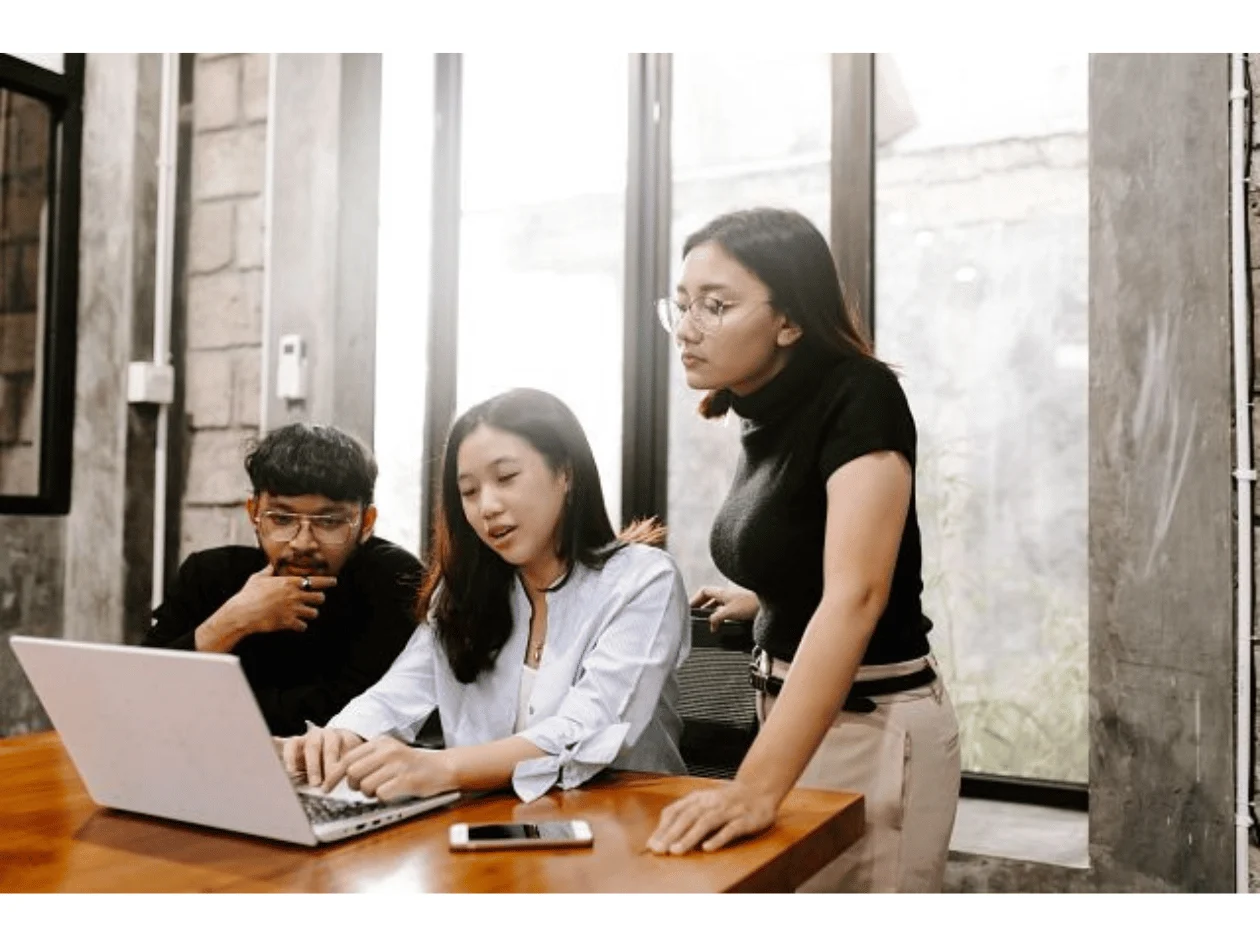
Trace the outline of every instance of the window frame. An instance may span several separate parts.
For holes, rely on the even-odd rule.
[[[45,257],[45,321],[42,327],[43,343],[42,383],[40,389],[39,463],[37,492],[30,494],[0,494],[0,515],[64,515],[69,512],[73,441],[77,320],[78,267],[84,54],[65,54],[63,74],[52,71],[7,54],[0,54],[0,88],[39,100],[50,108],[54,149],[50,159],[53,185],[50,195],[50,234]]]
[[[457,393],[457,367],[462,174],[462,53],[436,53],[434,59],[434,126],[431,203],[430,280],[423,446],[420,467],[420,558],[426,562],[432,561],[432,534],[435,521],[445,439],[454,417]]]
[[[622,519],[656,516],[668,524],[669,340],[650,313],[653,300],[668,293],[672,185],[671,154],[672,54],[632,54],[629,58],[630,80],[625,239],[622,500]],[[424,449],[421,490],[421,556],[429,556],[441,450],[455,410],[460,211],[461,54],[439,54],[436,58],[436,77],[429,355]],[[846,290],[852,295],[872,340],[877,330],[874,307],[875,247],[875,53],[831,55],[831,243]],[[1088,785],[965,771],[962,776],[962,796],[1080,810],[1088,808]]]
[[[629,124],[625,236],[623,423],[621,506],[623,521],[656,515],[666,522],[669,358],[672,348],[650,313],[653,300],[668,292],[669,212],[669,54],[632,54],[628,57],[629,95],[626,105]],[[436,54],[431,234],[431,278],[423,451],[422,455],[420,545],[422,559],[430,559],[442,457],[447,432],[454,419],[457,390],[459,286],[462,176],[462,53]]]
[[[630,82],[624,296],[622,510],[623,522],[655,516],[668,522],[668,450],[671,341],[652,314],[655,300],[669,295],[671,203],[672,56],[668,54],[638,54],[630,57]]]

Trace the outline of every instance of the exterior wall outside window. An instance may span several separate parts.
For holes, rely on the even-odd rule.
[[[972,57],[965,66],[946,70],[932,55],[884,56],[883,76],[896,75],[910,120],[876,152],[875,334],[877,354],[897,367],[919,426],[918,507],[924,547],[924,609],[936,626],[930,637],[943,666],[960,719],[963,770],[1079,782],[1088,780],[1087,385],[1087,296],[1089,205],[1086,122],[1088,58],[1023,52]],[[1018,84],[999,81],[1015,71]]]

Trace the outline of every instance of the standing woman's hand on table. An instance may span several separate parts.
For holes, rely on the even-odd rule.
[[[663,809],[657,828],[646,844],[656,854],[684,854],[698,847],[705,851],[715,851],[739,837],[759,833],[774,824],[778,803],[774,798],[733,780],[717,788],[693,792]]]

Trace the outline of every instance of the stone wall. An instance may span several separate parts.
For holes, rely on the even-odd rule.
[[[195,550],[231,542],[252,543],[252,534],[241,508],[249,487],[242,465],[246,445],[258,433],[262,334],[265,158],[268,110],[268,54],[202,54],[196,59],[190,226],[187,267],[186,432],[186,478],[183,495],[180,559]]]

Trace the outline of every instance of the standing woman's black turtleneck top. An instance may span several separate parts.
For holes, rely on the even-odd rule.
[[[774,378],[748,397],[733,397],[733,409],[742,419],[742,451],[732,487],[713,524],[710,540],[712,559],[727,578],[758,595],[761,607],[754,627],[755,641],[773,656],[790,662],[821,599],[823,587],[823,553],[827,504],[825,483],[833,472],[851,460],[870,453],[892,450],[905,456],[914,472],[916,461],[916,429],[904,392],[892,371],[880,362],[857,354],[827,361],[800,349]],[[928,653],[927,632],[932,624],[921,611],[921,548],[913,482],[911,496],[886,608],[879,619],[862,663],[883,665],[912,659]]]

